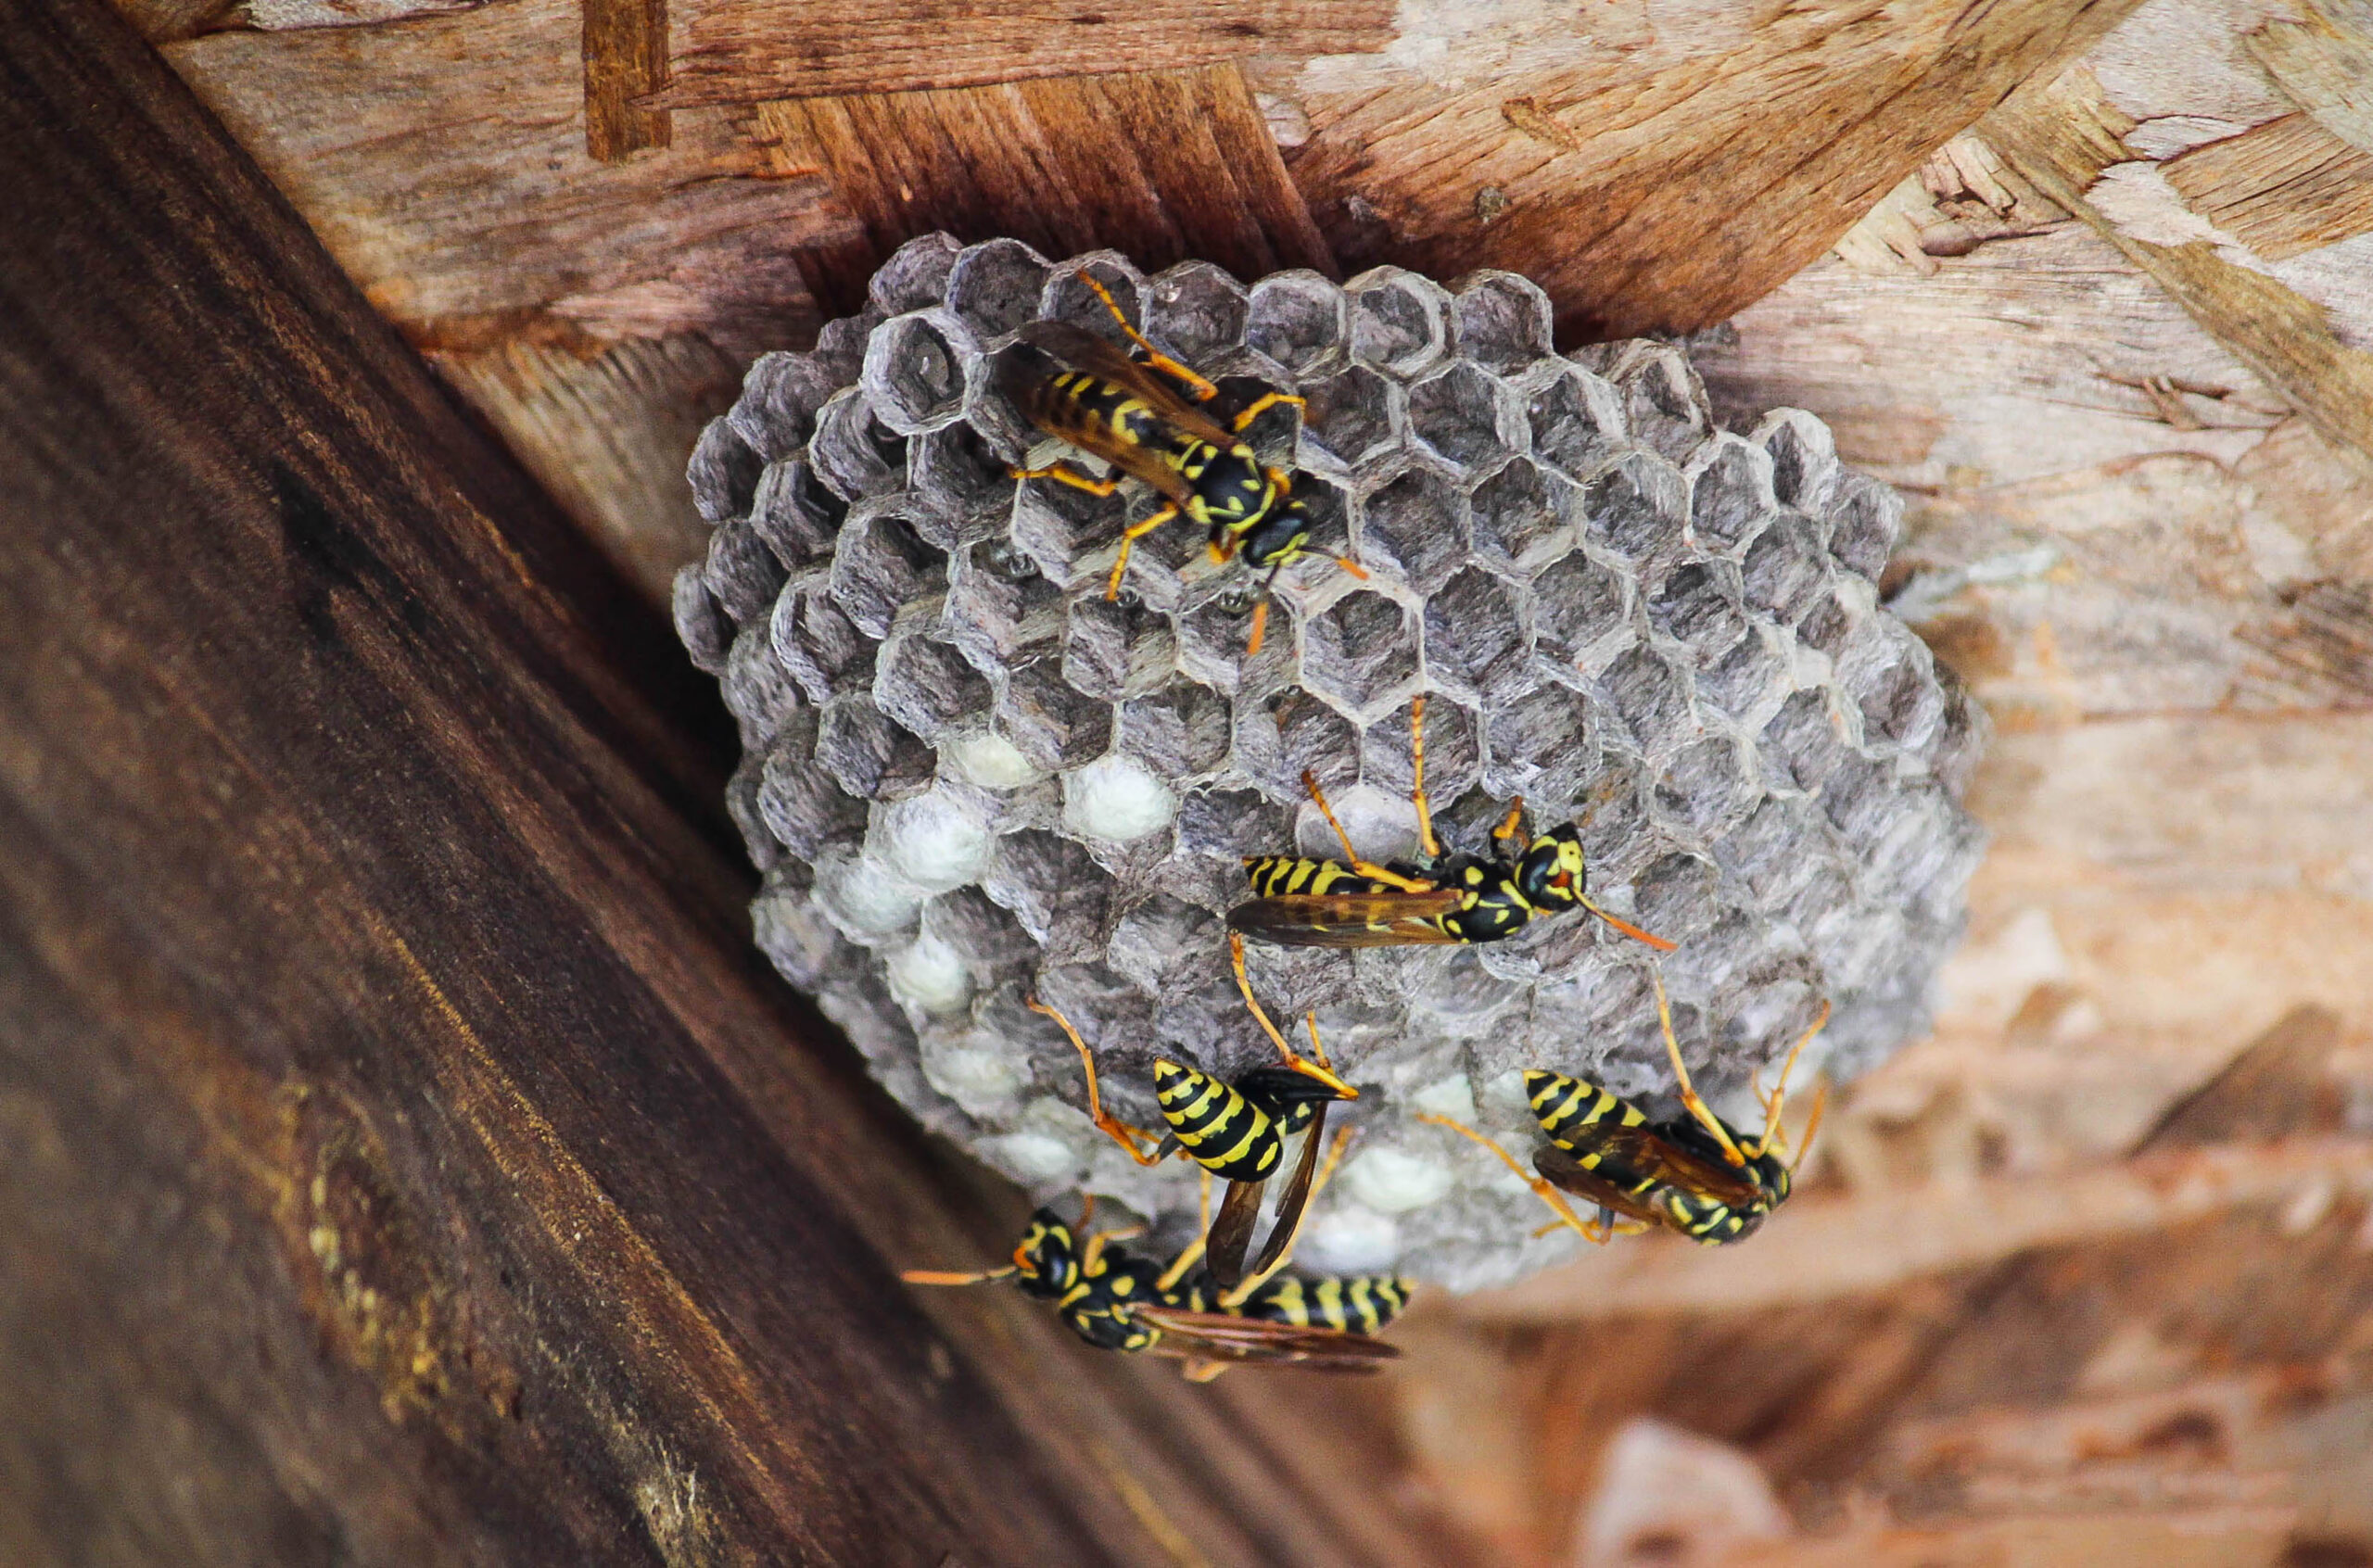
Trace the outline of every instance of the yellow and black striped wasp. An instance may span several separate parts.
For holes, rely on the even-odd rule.
[[[1300,1056],[1258,1004],[1245,971],[1241,939],[1230,934],[1234,972],[1248,1006],[1281,1054],[1283,1065],[1256,1068],[1229,1082],[1186,1065],[1161,1058],[1154,1067],[1155,1096],[1169,1131],[1161,1138],[1121,1120],[1103,1108],[1093,1054],[1066,1018],[1034,997],[1028,1005],[1055,1020],[1077,1049],[1086,1071],[1089,1113],[1098,1126],[1141,1165],[1154,1165],[1180,1152],[1202,1169],[1207,1183],[1215,1177],[1229,1183],[1218,1215],[1204,1227],[1205,1263],[1225,1304],[1233,1307],[1285,1264],[1307,1206],[1339,1159],[1349,1130],[1329,1144],[1326,1137],[1326,1107],[1335,1101],[1357,1098],[1358,1092],[1332,1070],[1313,1018],[1308,1020],[1313,1056]],[[1268,1237],[1249,1268],[1246,1263],[1267,1182],[1283,1167],[1285,1141],[1299,1132],[1304,1141],[1293,1175],[1277,1206]]]
[[[1181,1358],[1190,1380],[1207,1381],[1233,1364],[1295,1364],[1316,1370],[1372,1372],[1401,1352],[1374,1336],[1405,1307],[1411,1289],[1404,1281],[1388,1276],[1266,1281],[1234,1303],[1190,1273],[1199,1249],[1191,1247],[1165,1270],[1118,1246],[1134,1230],[1087,1233],[1084,1239],[1050,1208],[1036,1212],[1006,1267],[978,1271],[907,1271],[901,1278],[920,1285],[967,1285],[1011,1278],[1026,1294],[1054,1302],[1060,1318],[1085,1341],[1098,1348]],[[1091,1194],[1077,1230],[1085,1232],[1095,1211]]]
[[[1220,388],[1184,364],[1156,349],[1128,321],[1104,283],[1084,272],[1076,275],[1101,299],[1143,358],[1136,358],[1103,337],[1064,322],[1032,322],[1018,335],[1034,354],[1009,354],[997,366],[997,386],[1039,430],[1112,464],[1120,473],[1141,480],[1163,498],[1158,510],[1126,527],[1106,595],[1117,598],[1135,541],[1182,514],[1208,530],[1210,554],[1221,563],[1240,551],[1250,567],[1268,569],[1268,582],[1305,551],[1313,523],[1286,470],[1263,464],[1241,435],[1263,411],[1278,405],[1304,406],[1301,397],[1272,389],[1237,412],[1226,429],[1190,404],[1216,398]],[[1064,461],[1039,468],[1009,470],[1018,479],[1048,478],[1098,496],[1112,495],[1119,477],[1095,478]],[[1268,611],[1265,595],[1255,610],[1247,653],[1260,651]],[[1354,561],[1337,557],[1346,571],[1365,577]]]
[[[1303,784],[1344,846],[1344,862],[1280,855],[1247,857],[1245,866],[1254,897],[1229,911],[1228,925],[1237,931],[1282,945],[1344,947],[1495,942],[1516,934],[1535,917],[1580,906],[1629,937],[1668,953],[1675,945],[1614,916],[1586,897],[1586,863],[1579,834],[1569,823],[1552,828],[1524,844],[1524,806],[1520,796],[1493,831],[1494,855],[1447,854],[1435,833],[1424,782],[1423,693],[1412,700],[1413,803],[1416,811],[1422,857],[1413,864],[1384,866],[1360,858],[1312,772],[1304,771]]]
[[[1788,1160],[1783,1117],[1787,1079],[1801,1051],[1829,1020],[1828,1003],[1790,1051],[1769,1094],[1756,1087],[1766,1115],[1762,1132],[1751,1140],[1715,1113],[1695,1092],[1677,1042],[1661,978],[1653,971],[1659,1020],[1686,1114],[1654,1121],[1631,1103],[1583,1080],[1538,1070],[1525,1073],[1529,1105],[1549,1144],[1535,1152],[1533,1174],[1496,1142],[1453,1119],[1428,1113],[1416,1119],[1442,1126],[1491,1150],[1551,1208],[1558,1219],[1544,1230],[1567,1226],[1594,1243],[1662,1226],[1708,1245],[1730,1244],[1752,1234],[1792,1191],[1794,1171],[1818,1132],[1823,1100],[1817,1098],[1802,1147]],[[1585,1222],[1566,1199],[1569,1193],[1598,1208],[1597,1218]]]

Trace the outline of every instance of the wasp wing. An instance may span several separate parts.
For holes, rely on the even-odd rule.
[[[1466,894],[1453,888],[1420,892],[1391,891],[1349,894],[1291,894],[1250,900],[1232,908],[1226,920],[1231,929],[1277,944],[1346,948],[1432,943],[1455,943],[1459,941],[1429,922],[1462,906]]]
[[[1278,1205],[1268,1237],[1250,1271],[1253,1276],[1263,1275],[1276,1266],[1291,1248],[1312,1191],[1325,1134],[1328,1100],[1315,1102],[1313,1118],[1307,1128],[1296,1171]]]
[[[1567,1151],[1551,1144],[1535,1151],[1534,1165],[1539,1173],[1555,1186],[1599,1207],[1626,1217],[1659,1225],[1670,1225],[1670,1217],[1649,1201],[1651,1194],[1634,1194],[1581,1163]]]
[[[1245,1260],[1257,1222],[1264,1182],[1232,1182],[1206,1236],[1205,1264],[1217,1289],[1223,1293],[1235,1289],[1246,1276]]]
[[[1650,1180],[1680,1188],[1697,1197],[1732,1207],[1749,1206],[1763,1195],[1751,1172],[1721,1160],[1702,1157],[1672,1142],[1650,1124],[1617,1125],[1592,1123],[1576,1131],[1573,1138],[1584,1150]]]
[[[1108,339],[1064,322],[1034,322],[1020,329],[1020,339],[1079,371],[1110,381],[1143,400],[1155,414],[1224,451],[1238,444],[1240,438],[1225,431],[1216,422],[1186,401],[1176,386]]]
[[[1297,1363],[1318,1370],[1372,1372],[1401,1354],[1399,1347],[1370,1336],[1320,1327],[1309,1327],[1222,1314],[1197,1313],[1171,1308],[1138,1307],[1132,1315],[1161,1329],[1162,1337],[1152,1348],[1156,1354],[1241,1363]]]
[[[1186,477],[1148,449],[1116,436],[1108,424],[1051,387],[1051,372],[1023,356],[1009,356],[999,361],[996,385],[1039,430],[1108,462],[1123,473],[1140,480],[1168,499],[1183,505],[1193,492]]]

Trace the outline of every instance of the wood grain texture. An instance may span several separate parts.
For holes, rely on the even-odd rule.
[[[747,115],[715,109],[673,115],[668,143],[613,164],[590,157],[579,8],[570,0],[518,1],[368,28],[216,33],[168,47],[168,58],[299,211],[372,300],[420,346],[460,349],[524,340],[595,347],[623,337],[699,331],[745,356],[814,331],[815,312],[789,253],[851,232],[812,161],[752,133]]]
[[[2156,1220],[2116,1234],[2020,1237],[2010,1255],[1819,1299],[1669,1299],[1567,1326],[1491,1324],[1459,1334],[1437,1317],[1413,1323],[1420,1360],[1434,1359],[1408,1429],[1446,1507],[1511,1563],[1977,1564],[2013,1562],[2121,1568],[2137,1561],[2254,1564],[2361,1561],[2284,1551],[2317,1540],[2358,1551],[2373,1536],[2362,1433],[2373,1417],[2367,1309],[2373,1307],[2373,1256],[2364,1246],[2366,1141],[2311,1134],[2329,1157],[2354,1160],[2353,1182],[2265,1184],[2236,1208],[2190,1208],[2177,1177]],[[2239,1173],[2252,1155],[2293,1147],[2277,1134],[2333,1126],[2331,1096],[2317,1069],[2337,1043],[2331,1015],[2300,1008],[2241,1053],[2234,1068],[2131,1151],[2137,1173],[2219,1161]],[[1724,1543],[1718,1466],[1615,1477],[1609,1457],[1641,1417],[1714,1440],[1712,1455],[1771,1483],[1794,1517],[1777,1542]],[[1589,1555],[1579,1545],[1613,1501],[1651,1521],[1662,1540],[1614,1539]],[[1662,1490],[1671,1509],[1661,1522],[1640,1493]]]
[[[1143,0],[1099,8],[1046,0],[985,6],[958,0],[846,0],[825,6],[802,0],[673,0],[669,49],[673,79],[650,102],[674,107],[783,98],[905,92],[1154,68],[1188,69],[1253,55],[1305,57],[1381,49],[1392,40],[1394,7],[1388,0]]]
[[[2373,462],[2373,353],[2349,347],[2336,335],[2322,308],[2274,279],[2220,257],[2207,244],[2166,245],[2137,238],[2110,221],[2086,196],[2100,171],[2131,157],[2122,139],[2137,123],[2110,104],[2089,71],[2080,67],[2017,95],[1989,118],[1981,133],[2042,196],[2082,217],[2115,245],[2224,345],[2284,395],[2326,439],[2359,457]]]
[[[2247,36],[2251,55],[2271,75],[2286,95],[2332,133],[2362,151],[2373,154],[2373,36],[2342,17],[2329,16],[2311,4],[2312,22],[2274,20]]]
[[[603,163],[618,163],[636,152],[666,147],[671,140],[672,122],[666,111],[643,107],[637,101],[661,91],[667,82],[667,0],[583,0],[581,27],[587,155]]]
[[[2328,131],[2315,117],[2303,113],[2285,117],[2179,155],[2162,165],[2164,175],[2191,209],[2267,260],[2281,260],[2373,230],[2373,152],[2363,151]]]
[[[944,229],[966,243],[1009,234],[1055,258],[1109,246],[1150,272],[1191,257],[1213,261],[1247,280],[1287,267],[1309,267],[1335,275],[1335,260],[1282,162],[1251,94],[1233,65],[907,94],[862,95],[767,104],[757,109],[759,125],[786,143],[815,147],[834,189],[862,226],[863,239],[804,252],[810,286],[831,316],[861,309],[866,281],[891,251],[918,234]]]
[[[1491,71],[1483,86],[1311,74],[1301,98],[1314,130],[1291,168],[1349,267],[1390,260],[1447,277],[1484,265],[1521,271],[1550,290],[1567,340],[1700,328],[1726,318],[1815,259],[1930,154],[2037,71],[2056,70],[2132,10],[2132,0],[2022,0],[1979,7],[1932,0],[1876,11],[1861,0],[1821,0],[1781,8],[1723,11],[1733,31],[1701,43],[1594,37],[1589,63]],[[1617,10],[1584,22],[1603,32],[1617,27]]]
[[[941,1180],[911,1131],[752,954],[739,910],[749,882],[716,806],[729,737],[665,631],[425,373],[245,159],[121,21],[88,0],[47,0],[0,42],[0,199],[19,226],[0,267],[0,1524],[7,1562],[1348,1562],[1326,1521],[1380,1501],[1319,1498],[1228,1438],[1225,1404],[1076,1344],[1015,1292],[952,1292],[922,1304],[890,1268],[995,1257],[1019,1215]]]
[[[592,355],[528,342],[430,354],[430,364],[501,434],[519,461],[653,603],[665,603],[675,570],[708,549],[709,527],[699,516],[684,479],[685,457],[708,420],[724,411],[740,391],[744,366],[698,333],[628,339]]]

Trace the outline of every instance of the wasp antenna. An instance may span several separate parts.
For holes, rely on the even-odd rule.
[[[1356,579],[1364,581],[1370,580],[1370,575],[1354,558],[1340,555],[1332,557],[1340,568]]]
[[[1010,1277],[1020,1271],[1014,1266],[973,1272],[962,1272],[920,1270],[903,1271],[900,1276],[904,1282],[913,1284],[938,1286],[961,1286],[992,1282]]]
[[[1250,658],[1258,654],[1263,644],[1269,602],[1265,596],[1255,605],[1246,649],[1246,657]]]
[[[1677,943],[1651,933],[1615,916],[1597,904],[1578,893],[1577,902],[1585,909],[1620,933],[1663,953],[1677,951]]]

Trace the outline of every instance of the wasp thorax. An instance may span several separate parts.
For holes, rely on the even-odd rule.
[[[1114,252],[1052,260],[1009,240],[970,247],[933,235],[884,264],[868,313],[752,366],[739,401],[704,434],[688,470],[709,547],[677,582],[676,619],[694,660],[719,678],[744,747],[727,803],[765,880],[753,910],[756,940],[912,1114],[1047,1201],[1088,1190],[1157,1225],[1149,1252],[1194,1224],[1199,1172],[1185,1158],[1139,1169],[1083,1112],[1079,1056],[1025,997],[1060,1006],[1107,1069],[1107,1111],[1160,1137],[1156,1057],[1230,1084],[1279,1057],[1235,994],[1224,922],[1248,891],[1244,857],[1341,855],[1301,782],[1307,769],[1339,803],[1360,852],[1388,865],[1417,851],[1409,713],[1423,693],[1427,781],[1443,855],[1503,862],[1496,828],[1520,795],[1529,810],[1510,885],[1537,912],[1581,892],[1608,913],[1680,944],[1667,975],[1691,1066],[1727,1090],[1783,1053],[1820,997],[1834,1002],[1826,1070],[1850,1079],[1923,1031],[1981,841],[1961,802],[1983,721],[1876,589],[1902,513],[1891,492],[1843,466],[1821,423],[1798,411],[1720,422],[1681,347],[1632,341],[1555,353],[1550,301],[1525,279],[1486,271],[1450,285],[1390,267],[1339,284],[1304,271],[1241,282],[1198,261],[1147,278]],[[1529,1068],[1662,1101],[1670,1089],[1644,967],[1656,955],[1579,907],[1531,918],[1513,900],[1480,903],[1502,940],[1351,953],[1255,947],[1250,983],[1293,1034],[1311,1007],[1360,1100],[1328,1111],[1334,1131],[1357,1122],[1344,1173],[1311,1208],[1296,1258],[1315,1272],[1402,1274],[1467,1289],[1566,1255],[1500,1163],[1414,1115],[1441,1106],[1505,1141],[1534,1128],[1510,1086]],[[1147,342],[1215,391],[1168,383],[1206,433],[1202,475],[1131,471],[1034,424],[1010,393],[1049,324],[1098,337],[1118,376],[1152,373],[1082,274],[1099,282]],[[1450,1173],[1424,1202],[1388,1209],[1352,1172],[1369,1149],[1422,1157]],[[1199,498],[1138,537],[1119,585],[1141,602],[1110,601],[1123,537],[1173,496]],[[1065,405],[1136,430],[1144,385]],[[1087,810],[1118,778],[1143,810]],[[1090,481],[1012,477],[1064,462]],[[1047,1241],[1050,1273],[1085,1240]]]

